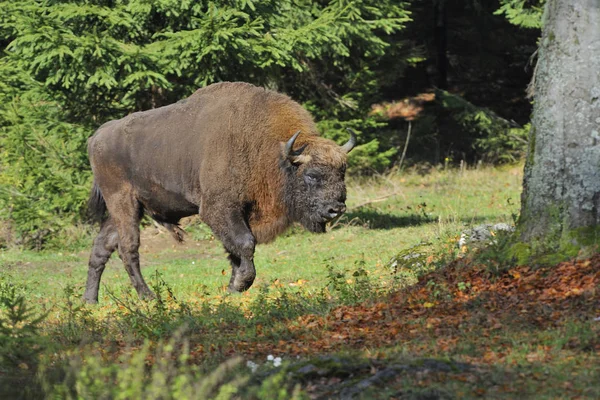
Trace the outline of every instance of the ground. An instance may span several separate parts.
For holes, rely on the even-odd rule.
[[[86,274],[87,248],[78,247],[37,252],[1,251],[0,287],[18,288],[36,313],[49,312],[38,329],[41,360],[23,358],[16,367],[23,372],[49,365],[76,365],[81,356],[85,362],[73,372],[81,398],[93,398],[113,389],[87,380],[92,375],[109,379],[132,391],[136,387],[123,371],[134,371],[138,355],[149,372],[138,379],[147,383],[142,398],[175,397],[175,376],[205,376],[213,385],[208,399],[220,390],[243,398],[323,398],[600,398],[600,320],[600,255],[548,267],[499,265],[493,256],[504,238],[500,232],[486,251],[478,251],[471,245],[460,249],[456,244],[462,230],[481,223],[512,222],[518,210],[522,167],[400,173],[349,181],[349,212],[323,235],[313,235],[296,228],[270,244],[256,248],[257,279],[251,290],[238,296],[225,293],[230,271],[222,248],[206,228],[194,221],[185,221],[188,238],[184,244],[175,244],[169,235],[150,223],[143,229],[141,255],[144,275],[159,295],[159,301],[141,302],[134,295],[118,258],[113,257],[103,278],[99,306],[86,306],[79,301]],[[171,377],[161,386],[170,393],[156,395],[157,370]],[[13,370],[0,363],[0,383],[16,379]],[[52,377],[49,391],[57,395],[68,380]],[[167,367],[160,359],[187,360],[178,367]],[[165,350],[170,340],[178,351]]]

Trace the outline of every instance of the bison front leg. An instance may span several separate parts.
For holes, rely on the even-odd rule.
[[[255,266],[253,261],[256,241],[247,224],[243,213],[239,211],[233,211],[225,214],[221,213],[212,213],[203,218],[223,244],[226,250],[229,254],[229,258],[232,269],[232,273],[228,288],[232,292],[241,292],[250,288],[254,281],[256,274]]]
[[[253,258],[242,258],[230,253],[229,256],[230,263],[232,267],[232,273],[228,287],[229,292],[240,292],[248,290],[253,284],[256,274]]]
[[[232,269],[232,275],[227,289],[231,292],[241,292],[249,289],[253,284],[256,274],[254,263],[255,239],[243,219],[236,221],[232,221],[232,226],[231,234],[224,243],[226,249],[229,253],[229,258]]]

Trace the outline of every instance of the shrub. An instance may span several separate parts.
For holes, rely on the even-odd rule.
[[[32,369],[37,363],[37,356],[41,350],[43,342],[39,334],[39,328],[46,315],[38,315],[27,303],[23,289],[9,282],[6,278],[0,277],[0,367]]]
[[[14,221],[13,225],[20,243],[29,247],[42,248],[49,234],[55,234],[63,228],[69,226],[82,219],[90,185],[90,174],[86,152],[86,142],[89,131],[83,126],[67,122],[63,118],[60,105],[38,91],[31,91],[13,100],[11,107],[0,112],[0,121],[4,121],[6,125],[2,128],[0,123],[0,209],[4,217]]]
[[[188,340],[184,336],[184,330],[178,330],[170,340],[160,341],[154,347],[147,340],[142,347],[120,355],[117,360],[106,359],[101,349],[82,349],[68,354],[61,362],[62,373],[57,373],[56,367],[42,369],[40,376],[47,398],[80,399],[173,399],[181,400],[202,399],[214,399],[225,400],[235,398],[262,399],[298,399],[303,398],[298,388],[293,388],[285,369],[272,373],[261,379],[252,379],[252,373],[243,363],[240,357],[233,358],[219,364],[210,372],[205,372],[192,362]]]
[[[35,376],[39,362],[39,355],[43,350],[48,342],[40,334],[41,323],[46,318],[46,314],[38,314],[26,302],[26,293],[24,289],[11,283],[6,277],[0,275],[0,398],[30,398],[39,397]]]

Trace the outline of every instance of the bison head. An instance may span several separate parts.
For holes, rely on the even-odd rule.
[[[341,147],[329,140],[317,137],[294,150],[293,148],[300,131],[292,136],[283,148],[283,163],[286,174],[286,201],[291,219],[301,223],[308,231],[321,233],[325,231],[327,223],[345,212],[346,189],[344,180],[346,167],[346,154],[356,145],[356,136],[350,129],[351,139]]]

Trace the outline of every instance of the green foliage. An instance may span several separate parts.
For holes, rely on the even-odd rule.
[[[390,165],[392,156],[396,154],[397,151],[394,147],[385,151],[380,151],[379,141],[375,139],[367,143],[356,147],[351,154],[348,161],[349,166],[353,171],[365,173],[370,170],[377,171],[385,170]]]
[[[527,148],[527,140],[529,129],[529,124],[524,127],[515,126],[509,122],[487,109],[475,106],[461,97],[439,89],[436,93],[436,101],[458,126],[457,137],[463,142],[456,147],[477,153],[479,159],[491,163],[514,163],[523,157]]]
[[[287,368],[269,372],[268,376],[253,376],[249,368],[244,367],[242,358],[238,357],[232,358],[219,364],[208,373],[192,362],[189,340],[184,337],[184,330],[180,330],[167,340],[161,340],[154,346],[148,340],[139,348],[134,348],[120,355],[117,360],[108,360],[102,348],[82,349],[76,352],[70,352],[63,357],[58,368],[62,372],[56,373],[57,366],[44,365],[39,376],[47,398],[82,399],[179,399],[183,400],[202,399],[215,399],[222,400],[243,398],[252,399],[302,399],[306,398],[297,386],[292,385]]]
[[[307,293],[301,289],[294,291],[284,287],[274,287],[264,285],[260,287],[259,292],[255,299],[249,304],[249,309],[256,323],[267,323],[271,320],[278,320],[291,319],[308,312],[319,312],[326,308],[324,296]]]
[[[397,285],[402,286],[407,286],[417,282],[418,277],[433,270],[436,266],[431,261],[433,250],[432,243],[421,243],[401,250],[388,261],[387,265]]]
[[[574,229],[564,232],[559,231],[560,226],[556,224],[553,230],[549,232],[547,236],[528,242],[523,242],[518,231],[514,233],[499,232],[491,244],[476,255],[476,259],[487,265],[490,270],[495,273],[501,273],[515,265],[529,265],[535,267],[543,267],[552,266],[568,260],[589,258],[598,252],[600,245],[600,228],[592,226]]]
[[[186,234],[190,236],[191,239],[195,241],[209,240],[215,237],[209,227],[205,224],[198,220],[186,226],[185,229]]]
[[[362,120],[383,82],[378,66],[380,60],[395,53],[396,72],[405,68],[414,54],[393,37],[411,20],[404,2],[363,0],[354,2],[276,1],[259,2],[251,0],[204,2],[161,0],[97,0],[85,2],[24,0],[19,2],[0,1],[0,50],[0,120],[0,215],[14,222],[22,244],[39,248],[68,224],[82,220],[85,200],[90,183],[90,173],[86,157],[86,140],[101,123],[122,117],[128,113],[169,104],[191,94],[199,87],[220,81],[247,81],[285,92],[308,107],[322,121]],[[370,135],[358,167],[385,168],[392,152],[377,154],[374,134]],[[336,137],[336,133],[325,130],[325,136]]]
[[[82,126],[64,121],[60,105],[38,90],[31,90],[13,99],[9,107],[0,110],[0,120],[5,125],[0,136],[0,151],[2,155],[0,162],[0,209],[6,212],[6,216],[14,221],[16,229],[23,244],[39,248],[43,245],[47,235],[74,223],[83,217],[85,201],[89,192],[89,180],[90,174],[86,156],[85,145],[89,132]]]
[[[510,23],[525,28],[533,28],[538,29],[542,27],[542,17],[544,6],[546,0],[500,0],[501,6],[496,12],[496,14],[505,16]]]
[[[82,341],[90,341],[99,339],[102,334],[102,327],[93,316],[92,309],[85,304],[81,298],[81,289],[80,285],[74,285],[69,283],[64,286],[62,293],[64,295],[57,302],[55,307],[59,310],[56,327],[56,336],[65,344],[76,344]]]
[[[355,263],[355,269],[351,270],[339,270],[330,265],[326,265],[327,271],[327,287],[330,293],[337,297],[338,301],[343,304],[354,304],[367,299],[374,295],[378,289],[378,285],[370,278],[366,269],[364,260],[360,260]]]
[[[70,354],[65,363],[63,382],[56,382],[50,374],[43,370],[41,375],[48,397],[71,399],[79,398],[142,399],[234,399],[248,379],[248,374],[240,368],[241,360],[237,357],[222,364],[211,373],[203,375],[197,366],[190,364],[189,343],[178,334],[168,341],[160,341],[153,352],[149,341],[142,348],[120,356],[118,362],[106,361],[100,348],[96,352],[88,351],[83,354]],[[149,358],[156,360],[151,367],[146,366]]]
[[[398,152],[390,141],[390,137],[393,133],[388,130],[382,129],[386,125],[372,116],[359,120],[354,119],[342,122],[336,119],[325,119],[318,122],[318,127],[320,131],[325,132],[327,137],[341,144],[348,140],[348,128],[353,129],[357,137],[358,144],[348,156],[348,161],[350,173],[354,175],[368,175],[374,172],[380,172],[390,167],[393,157]],[[308,104],[307,106],[315,114],[319,113],[319,108]]]
[[[39,315],[36,310],[29,306],[26,301],[23,289],[13,284],[3,276],[0,276],[0,373],[5,368],[19,368],[30,369],[36,366],[38,353],[42,350],[43,342],[39,334],[41,324],[46,317],[46,314]]]
[[[193,324],[189,305],[185,302],[176,299],[170,286],[165,281],[157,270],[150,281],[150,286],[155,294],[155,299],[142,302],[134,292],[130,290],[117,295],[109,291],[109,296],[119,307],[118,316],[122,323],[120,328],[124,333],[128,332],[138,338],[154,338],[163,337],[173,332],[186,322]]]

